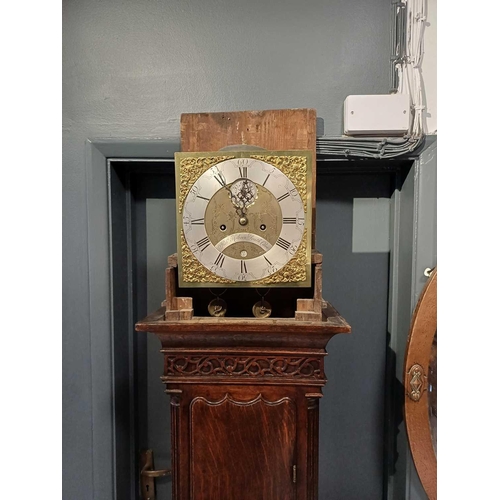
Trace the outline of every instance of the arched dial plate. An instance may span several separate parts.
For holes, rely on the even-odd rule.
[[[216,162],[206,162],[203,170],[184,192],[179,207],[179,214],[182,263],[182,286],[281,286],[285,285],[305,286],[310,279],[310,250],[308,246],[308,235],[307,188],[304,207],[304,185],[301,193],[289,176],[278,167],[279,161],[271,163],[272,159],[283,158],[274,152],[268,161],[253,157],[232,157]],[[191,281],[184,279],[193,274],[192,266],[198,262],[206,272],[199,271]],[[176,155],[178,186],[182,181],[182,162]],[[299,260],[303,268],[295,274],[299,279],[293,278]],[[307,162],[301,162],[302,166],[307,168]],[[287,267],[292,261],[294,266]]]

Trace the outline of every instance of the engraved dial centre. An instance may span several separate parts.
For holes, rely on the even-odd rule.
[[[211,199],[207,206],[205,214],[205,226],[207,235],[214,246],[225,255],[235,258],[251,259],[262,255],[275,245],[282,229],[282,214],[281,209],[274,195],[264,187],[253,184],[260,194],[247,209],[243,222],[234,207],[233,199],[228,197],[226,189],[220,189]],[[239,184],[238,190],[241,186],[241,181],[237,181],[230,186],[231,192],[235,184]],[[220,230],[220,226],[226,226],[225,232]],[[265,231],[260,230],[262,226],[266,227]]]

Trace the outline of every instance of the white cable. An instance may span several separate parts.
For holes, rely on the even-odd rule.
[[[341,137],[323,137],[317,139],[317,150],[319,154],[328,154],[348,157],[369,158],[393,158],[413,151],[422,143],[424,136],[423,120],[425,108],[423,100],[423,83],[420,65],[422,61],[424,52],[424,33],[427,9],[427,0],[401,0],[401,5],[396,6],[398,15],[406,12],[406,38],[404,42],[404,56],[401,61],[396,64],[398,83],[397,93],[409,94],[413,118],[408,135],[403,138],[363,138]],[[401,48],[398,43],[396,53],[401,54]]]
[[[406,54],[404,59],[397,67],[399,79],[398,93],[409,94],[413,113],[413,118],[410,131],[411,137],[416,138],[423,136],[423,120],[425,108],[423,99],[421,66],[424,50],[424,33],[427,9],[427,5],[426,0],[402,0],[402,4],[406,7]]]

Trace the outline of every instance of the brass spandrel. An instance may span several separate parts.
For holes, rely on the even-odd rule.
[[[293,258],[277,272],[269,276],[264,279],[252,282],[256,286],[260,286],[283,283],[293,283],[302,281],[306,281],[308,276],[307,241],[306,229],[304,233],[300,246]]]
[[[182,280],[187,283],[212,283],[231,284],[233,281],[226,279],[215,274],[201,264],[191,251],[185,239],[183,231],[181,229],[181,241],[182,263]]]
[[[186,197],[194,183],[203,173],[216,164],[226,160],[234,159],[236,156],[194,156],[184,157],[179,160],[179,169],[178,204],[178,210],[181,214]]]
[[[251,158],[260,160],[275,166],[289,178],[295,186],[301,197],[305,213],[308,209],[307,198],[307,158],[303,156],[273,155],[252,155]]]

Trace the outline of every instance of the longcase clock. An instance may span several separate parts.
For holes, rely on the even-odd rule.
[[[181,116],[182,153],[176,154],[178,252],[168,258],[165,280],[166,297],[160,308],[136,324],[136,331],[153,333],[159,338],[164,359],[163,382],[171,399],[172,491],[174,500],[314,500],[318,494],[319,399],[326,381],[324,367],[327,343],[335,334],[351,332],[350,326],[322,296],[322,256],[315,248],[315,166],[316,112],[310,109],[188,114]],[[145,471],[145,477],[154,476],[154,471]]]

